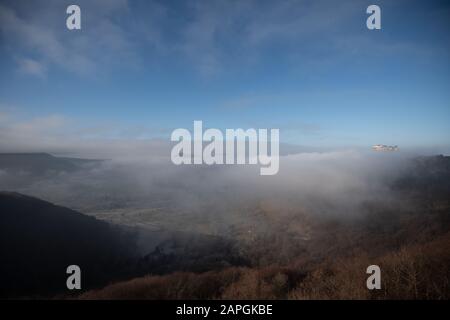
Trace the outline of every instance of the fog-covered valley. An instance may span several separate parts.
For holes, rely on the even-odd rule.
[[[257,268],[292,266],[302,272],[333,257],[341,259],[353,256],[375,256],[410,245],[425,243],[446,234],[449,229],[450,160],[443,156],[422,156],[399,153],[373,153],[356,150],[288,154],[281,157],[279,174],[274,176],[260,176],[256,166],[176,166],[162,159],[85,159],[55,156],[43,153],[0,154],[0,190],[19,193],[45,200],[95,218],[121,230],[120,248],[118,255],[125,260],[116,265],[103,280],[93,281],[88,288],[123,279],[149,274],[170,274],[177,271],[204,272],[234,267]],[[58,223],[61,230],[72,227]],[[44,223],[53,224],[52,218]],[[96,235],[90,239],[96,243]]]

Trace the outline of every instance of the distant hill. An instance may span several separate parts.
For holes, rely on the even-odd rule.
[[[73,264],[80,265],[82,272],[82,288],[88,288],[107,283],[113,279],[118,279],[127,273],[129,263],[134,257],[134,241],[127,233],[107,223],[66,208],[54,205],[48,202],[16,193],[6,192],[0,192],[0,250],[1,256],[0,271],[1,277],[0,296],[4,297],[44,295],[67,292],[66,285],[66,267]]]
[[[392,184],[393,190],[407,192],[421,198],[427,198],[427,200],[450,202],[450,156],[437,155],[435,156],[420,157],[413,159],[409,165],[404,168],[401,176]]]
[[[0,170],[23,171],[36,175],[41,175],[50,172],[58,171],[72,172],[83,168],[87,166],[97,164],[103,160],[92,160],[75,158],[57,157],[47,153],[0,153]]]

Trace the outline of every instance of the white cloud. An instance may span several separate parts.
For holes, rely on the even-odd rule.
[[[17,60],[18,66],[18,70],[20,73],[32,75],[37,76],[43,78],[46,76],[46,69],[47,69],[45,65],[35,60],[26,58],[22,58]]]
[[[185,60],[202,74],[213,75],[233,67],[251,67],[259,62],[269,46],[278,52],[277,57],[286,59],[289,64],[307,66],[311,61],[318,64],[335,60],[335,55],[352,54],[351,49],[367,47],[364,38],[358,37],[358,28],[349,27],[349,21],[361,20],[363,25],[365,21],[364,5],[358,0],[347,0],[337,5],[324,0],[308,1],[297,0],[277,1],[189,1],[180,8],[165,2],[147,1],[129,6],[127,0],[80,0],[76,2],[82,8],[82,30],[70,32],[65,27],[65,4],[58,1],[39,1],[33,5],[20,1],[0,5],[0,30],[4,36],[5,43],[9,45],[17,56],[31,57],[48,68],[56,66],[78,74],[95,74],[102,70],[106,71],[118,66],[135,68],[143,62],[158,65],[159,54],[176,59],[180,58]],[[398,44],[386,43],[380,40],[377,45],[387,48],[381,53],[398,55],[400,51],[407,52],[413,44]],[[353,39],[348,44],[345,39]]]
[[[116,23],[112,19],[115,15],[126,14],[126,1],[97,1],[88,2],[81,1],[84,5],[82,9],[82,30],[70,32],[65,28],[65,8],[59,3],[54,1],[43,3],[37,6],[29,5],[15,8],[13,3],[12,6],[0,5],[0,30],[3,34],[5,41],[13,50],[15,55],[36,57],[39,59],[19,59],[19,71],[35,75],[42,75],[45,71],[45,66],[57,66],[77,74],[94,74],[104,66],[120,60],[122,64],[133,60],[132,46],[128,39],[129,35]]]
[[[72,119],[56,114],[37,117],[20,118],[8,113],[0,113],[0,152],[46,152],[58,154],[70,154],[82,157],[105,158],[153,158],[165,157],[169,160],[170,154],[169,140],[163,141],[155,138],[151,139],[139,139],[129,134],[126,127],[102,123],[101,121],[94,125],[85,126]],[[146,133],[159,132],[160,129],[147,128]],[[145,128],[135,131],[136,135],[141,135]]]

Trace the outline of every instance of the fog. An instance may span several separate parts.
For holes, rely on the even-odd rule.
[[[69,119],[56,116],[21,121],[4,115],[0,120],[0,152],[46,152],[59,156],[105,160],[75,171],[56,170],[47,172],[8,171],[0,168],[0,190],[16,191],[31,195],[90,214],[114,210],[147,209],[157,208],[166,214],[185,212],[187,220],[193,215],[199,215],[200,220],[210,217],[210,222],[228,222],[233,212],[269,203],[281,214],[283,207],[306,211],[312,214],[332,214],[349,216],[361,214],[361,205],[373,201],[396,201],[389,187],[390,183],[408,167],[409,160],[419,155],[435,154],[441,150],[435,148],[416,150],[401,147],[399,152],[378,153],[361,147],[327,149],[281,144],[279,173],[273,176],[260,176],[260,165],[174,165],[170,160],[171,145],[168,139],[105,138],[100,128],[81,128],[73,125]]]
[[[157,156],[129,156],[109,159],[83,168],[74,172],[49,172],[44,175],[36,176],[32,173],[24,171],[18,173],[6,170],[0,171],[0,189],[17,191],[34,196],[87,213],[117,209],[132,209],[162,208],[168,212],[188,212],[195,215],[205,215],[212,219],[224,220],[229,212],[237,208],[250,207],[263,203],[275,203],[278,208],[293,207],[317,214],[321,213],[346,215],[357,214],[361,205],[369,201],[387,201],[391,199],[390,183],[401,173],[411,156],[410,154],[364,152],[356,150],[301,153],[281,156],[279,174],[272,176],[260,176],[259,165],[173,165],[168,158]]]

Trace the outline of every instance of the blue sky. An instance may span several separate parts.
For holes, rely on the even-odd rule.
[[[88,1],[1,1],[0,8],[0,126],[20,128],[27,123],[47,125],[61,118],[60,129],[87,137],[124,138],[169,138],[172,128],[192,128],[193,120],[203,120],[206,127],[229,128],[280,128],[281,141],[302,145],[329,147],[365,146],[380,143],[412,147],[449,146],[450,128],[450,32],[450,3],[446,1],[372,1],[358,0],[338,1],[137,1],[132,0]],[[70,31],[65,28],[66,7],[72,3],[79,4],[82,14],[82,30]],[[382,30],[371,31],[366,28],[366,7],[377,3],[382,9]]]

